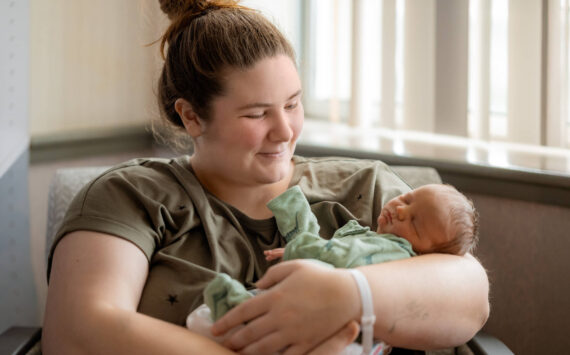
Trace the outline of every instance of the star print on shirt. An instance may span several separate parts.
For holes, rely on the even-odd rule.
[[[166,301],[170,303],[171,306],[175,305],[174,304],[179,302],[177,298],[177,295],[175,295],[169,294],[167,299]]]

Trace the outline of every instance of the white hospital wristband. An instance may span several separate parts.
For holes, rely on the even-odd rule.
[[[361,326],[361,331],[362,335],[361,342],[363,354],[369,354],[372,348],[373,342],[373,328],[376,318],[373,309],[372,297],[370,288],[368,282],[363,273],[356,269],[348,269],[351,273],[358,287],[361,298],[362,309]]]

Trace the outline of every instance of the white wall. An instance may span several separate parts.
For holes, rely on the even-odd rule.
[[[119,126],[144,125],[156,114],[154,90],[159,60],[159,52],[156,45],[150,47],[146,45],[160,38],[160,27],[163,16],[157,0],[124,1],[108,0],[49,0],[30,0],[31,84],[30,116],[32,137],[82,130],[105,130]]]
[[[124,1],[108,0],[49,0],[30,0],[31,32],[31,63],[30,130],[32,137],[47,136],[69,132],[94,130],[108,130],[118,127],[148,124],[152,118],[158,115],[155,94],[156,81],[162,61],[159,54],[158,45],[145,46],[159,39],[167,22],[157,0]],[[242,4],[258,9],[276,23],[290,39],[298,54],[300,49],[300,0],[275,1],[271,0],[247,0]]]
[[[0,44],[1,48],[0,55],[0,177],[4,174],[28,146],[28,74],[29,52],[28,27],[29,21],[27,13],[29,8],[28,1],[0,0]]]
[[[25,0],[0,0],[0,174],[0,333],[9,327],[15,325],[35,325],[39,324],[36,302],[36,293],[33,281],[30,256],[29,212],[27,187],[28,169],[28,96],[29,30],[29,2]]]
[[[302,22],[301,11],[302,5],[300,0],[288,0],[284,1],[268,0],[244,0],[240,4],[259,10],[283,31],[294,47],[299,58],[302,43],[301,38],[301,20]]]

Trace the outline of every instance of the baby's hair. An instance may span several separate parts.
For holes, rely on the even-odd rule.
[[[463,255],[474,250],[478,242],[479,224],[479,215],[471,199],[468,198],[451,185],[443,184],[450,189],[450,193],[459,194],[461,197],[461,202],[454,202],[449,210],[450,225],[455,234],[453,238],[444,243],[437,245],[437,252],[458,255]]]

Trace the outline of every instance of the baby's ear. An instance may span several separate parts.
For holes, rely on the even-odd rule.
[[[203,134],[204,128],[204,122],[193,109],[191,104],[185,99],[180,98],[175,101],[175,109],[181,119],[186,131],[190,136],[194,138],[198,137]]]

